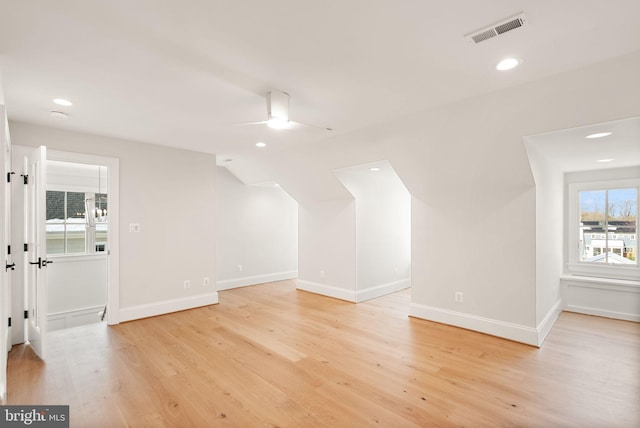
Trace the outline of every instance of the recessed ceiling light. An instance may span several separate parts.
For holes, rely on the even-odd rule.
[[[263,142],[257,142],[256,145],[256,147],[263,148],[267,146],[267,144]]]
[[[280,187],[280,184],[276,183],[273,185],[276,187]]]
[[[604,163],[613,161],[615,159],[609,158],[605,158],[607,159],[601,159],[597,160],[597,162]]]
[[[505,58],[496,65],[496,69],[500,71],[506,71],[512,69],[516,67],[522,63],[522,60],[517,58]]]
[[[55,104],[63,106],[71,106],[74,104],[70,101],[62,98],[56,98],[52,100]]]
[[[372,167],[368,169],[371,171],[374,172],[380,171],[382,169],[378,167]]]
[[[53,117],[57,119],[68,119],[69,115],[66,113],[58,111],[51,111],[50,114]]]
[[[584,138],[593,139],[602,138],[608,136],[612,134],[612,132],[599,132],[601,133],[596,133],[588,135]]]

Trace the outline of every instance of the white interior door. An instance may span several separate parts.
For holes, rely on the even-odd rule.
[[[10,241],[9,236],[11,227],[10,220],[10,206],[11,200],[10,183],[6,182],[10,169],[10,145],[6,112],[4,105],[0,105],[0,168],[2,183],[0,187],[0,251],[6,267],[0,271],[0,382],[0,401],[4,402],[6,398],[7,362],[7,354],[11,347],[11,341],[9,331],[10,304],[11,300],[10,289],[11,272],[14,268],[8,246]]]
[[[25,242],[27,246],[25,268],[26,299],[28,315],[27,324],[27,338],[37,355],[44,360],[46,353],[47,293],[46,282],[46,268],[47,264],[46,243],[46,147],[34,148],[23,160],[23,175],[27,175],[25,187],[24,203],[26,223],[25,232]]]

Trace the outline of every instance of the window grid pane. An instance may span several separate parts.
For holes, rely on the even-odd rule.
[[[638,198],[638,188],[620,188],[616,189],[579,191],[580,226],[579,235],[579,261],[590,263],[602,263],[618,265],[637,265],[637,245],[635,239],[637,224]]]

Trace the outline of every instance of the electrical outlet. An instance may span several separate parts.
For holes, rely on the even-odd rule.
[[[184,289],[187,289],[191,288],[190,280],[185,280],[184,283]]]
[[[140,232],[140,224],[135,223],[131,223],[130,225],[129,223],[129,232],[133,232],[136,233]]]
[[[208,277],[204,277],[203,280],[203,286],[209,286],[210,282]]]
[[[455,294],[455,302],[462,303],[463,303],[463,292],[459,291],[456,291]]]
[[[325,272],[324,270],[320,270],[319,273],[319,275],[320,279],[324,279],[325,277]]]
[[[240,264],[239,263],[236,267],[236,271],[238,272],[242,272],[243,268],[244,267]]]

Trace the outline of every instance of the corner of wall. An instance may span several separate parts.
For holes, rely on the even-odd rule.
[[[479,332],[522,343],[533,346],[539,346],[539,333],[537,329],[521,325],[449,310],[415,303],[411,303],[410,308],[410,316]]]
[[[544,341],[554,325],[562,311],[562,300],[558,299],[548,312],[542,321],[541,321],[536,328],[538,336],[536,346],[541,347]]]
[[[355,303],[357,302],[356,292],[354,290],[350,290],[334,286],[298,279],[297,282],[297,289],[300,290],[322,295]]]
[[[124,322],[176,312],[216,304],[218,303],[218,294],[216,290],[215,292],[197,295],[176,299],[127,307],[121,307],[118,314],[118,318],[119,322]]]

